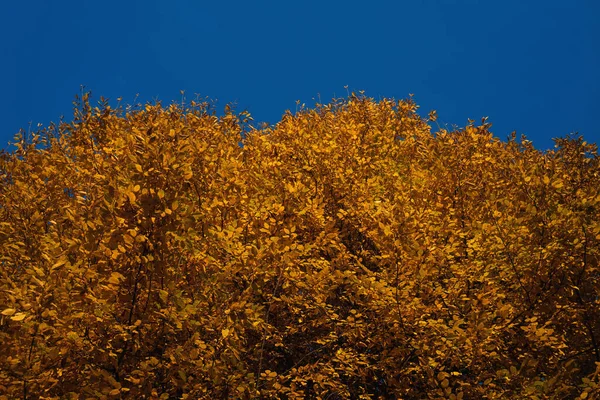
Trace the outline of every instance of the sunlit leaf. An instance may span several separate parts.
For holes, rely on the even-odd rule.
[[[27,315],[24,313],[15,313],[11,318],[11,320],[16,321],[20,321],[24,320]]]

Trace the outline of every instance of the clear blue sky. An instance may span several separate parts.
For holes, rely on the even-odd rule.
[[[552,147],[551,138],[578,131],[590,142],[599,142],[600,2],[595,0],[543,1],[514,0],[314,1],[156,1],[152,0],[54,1],[5,1],[0,10],[0,148],[4,148],[20,128],[57,121],[62,114],[70,121],[74,96],[84,84],[97,100],[101,95],[113,100],[122,95],[124,103],[132,103],[139,92],[139,101],[162,100],[163,104],[181,100],[181,89],[192,100],[196,93],[219,101],[220,106],[236,100],[239,110],[248,109],[257,121],[277,122],[286,109],[295,110],[297,99],[311,107],[319,94],[323,103],[335,96],[346,96],[346,84],[351,91],[365,90],[367,96],[405,98],[412,92],[424,115],[436,108],[441,122],[464,126],[468,118],[490,117],[495,135],[503,139],[513,130],[527,135],[540,150]]]

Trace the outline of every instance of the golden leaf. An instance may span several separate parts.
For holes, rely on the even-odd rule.
[[[69,259],[65,256],[62,256],[53,266],[52,264],[51,270],[53,270],[65,264],[68,260]]]
[[[24,313],[15,313],[11,318],[11,320],[16,321],[22,321],[26,316],[26,314]]]
[[[164,290],[160,290],[159,292],[159,296],[161,300],[165,303],[167,303],[168,296],[168,292]]]
[[[124,276],[121,274],[117,272],[112,272],[108,280],[109,283],[114,285],[118,285],[120,282],[120,281],[124,279]]]

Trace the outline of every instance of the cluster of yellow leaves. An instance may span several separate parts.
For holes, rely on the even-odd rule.
[[[152,106],[125,112],[102,105],[93,109],[85,95],[72,122],[43,130],[0,159],[0,394],[12,398],[68,399],[215,398],[354,399],[380,398],[513,399],[590,398],[600,395],[600,303],[599,299],[600,171],[596,149],[577,136],[557,140],[557,150],[541,153],[525,141],[494,139],[486,122],[460,130],[432,132],[412,101],[377,101],[357,96],[283,117],[275,126],[255,129],[244,124],[248,116],[230,111],[219,117],[200,103],[189,108]]]

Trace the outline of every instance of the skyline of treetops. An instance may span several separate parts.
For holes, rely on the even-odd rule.
[[[75,102],[74,119],[17,138],[14,151],[0,151],[0,399],[196,399],[200,398],[347,399],[591,399],[600,397],[600,166],[596,146],[577,134],[555,139],[556,148],[543,151],[516,134],[504,141],[493,135],[488,119],[459,128],[438,126],[434,110],[423,117],[414,99],[372,99],[362,93],[286,113],[274,124],[255,124],[250,114],[228,105],[221,112],[210,100],[112,107],[104,99],[93,105],[87,92]]]

